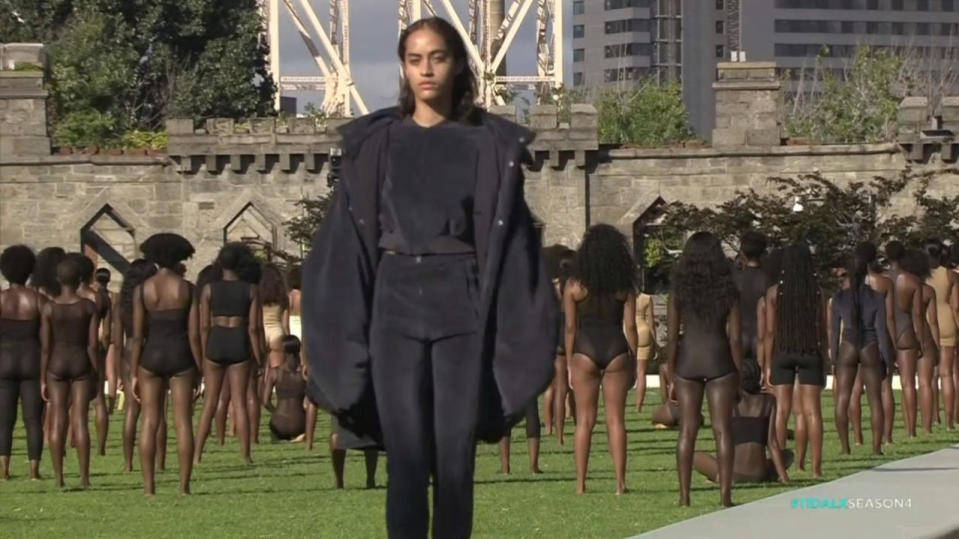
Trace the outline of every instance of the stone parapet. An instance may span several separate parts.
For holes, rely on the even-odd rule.
[[[896,140],[908,160],[912,162],[924,162],[934,154],[938,154],[940,160],[947,162],[955,162],[959,154],[959,96],[946,96],[941,99],[939,117],[929,117],[929,98],[922,96],[906,96],[900,103],[897,116],[898,132]]]
[[[0,156],[21,155],[49,155],[51,150],[50,139],[48,135],[46,103],[48,92],[45,85],[44,72],[46,68],[46,55],[44,47],[40,44],[15,44],[0,44]],[[31,64],[40,69],[13,70],[24,64]]]
[[[716,125],[712,133],[712,146],[719,148],[777,146],[781,144],[781,128],[779,123],[780,93],[780,83],[776,73],[776,64],[772,62],[722,62],[717,65],[717,80],[712,86],[715,92],[716,106]]]

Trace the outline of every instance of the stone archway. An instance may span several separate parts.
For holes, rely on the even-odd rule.
[[[658,196],[632,221],[633,256],[640,270],[641,287],[649,293],[656,293],[664,291],[668,288],[671,263],[683,246],[684,237],[671,237],[662,225],[662,220],[665,215],[666,200]]]

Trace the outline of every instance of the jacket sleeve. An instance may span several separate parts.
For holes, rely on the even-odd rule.
[[[532,217],[521,190],[516,197],[507,229],[496,297],[496,332],[493,359],[493,369],[505,416],[509,417],[521,414],[526,406],[538,397],[553,378],[555,349],[557,337],[558,308],[554,290],[542,259],[542,249],[534,228]]]
[[[370,405],[372,390],[369,374],[368,326],[370,317],[369,302],[372,292],[371,271],[349,210],[349,196],[341,184],[337,189],[329,212],[315,235],[302,271],[302,330],[307,362],[310,372],[309,389],[311,398],[321,406],[336,414],[342,423],[350,424],[350,416]]]

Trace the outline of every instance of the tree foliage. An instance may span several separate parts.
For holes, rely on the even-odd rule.
[[[681,88],[676,82],[663,85],[648,82],[638,87],[627,89],[607,89],[599,91],[592,101],[598,112],[599,142],[605,144],[631,144],[647,146],[662,146],[694,137],[682,99]]]
[[[709,230],[718,236],[730,252],[738,250],[740,237],[746,230],[755,229],[766,234],[771,249],[799,240],[808,243],[815,254],[815,261],[824,276],[833,267],[844,262],[846,255],[861,241],[869,240],[880,244],[892,239],[898,239],[915,248],[927,237],[956,240],[959,236],[958,208],[959,197],[937,198],[928,192],[928,186],[932,176],[943,171],[918,173],[907,168],[896,178],[874,177],[870,182],[855,182],[840,186],[818,174],[802,175],[796,178],[774,177],[768,180],[772,185],[770,192],[760,193],[752,189],[738,192],[733,198],[713,208],[701,208],[680,201],[666,205],[662,228],[670,233],[683,234],[700,230]],[[915,187],[914,198],[918,211],[905,216],[893,215],[891,204],[894,196],[910,185]]]
[[[331,207],[336,188],[336,183],[333,189],[322,195],[315,197],[305,197],[294,203],[298,210],[299,215],[287,221],[285,225],[289,239],[300,248],[303,253],[309,250],[314,235],[324,220]]]
[[[235,117],[271,114],[275,86],[265,66],[268,48],[260,35],[263,23],[256,0],[4,0],[10,12],[0,16],[0,33],[7,41],[33,41],[48,44],[51,69],[51,121],[56,142],[73,145],[116,145],[128,130],[157,131],[168,116],[201,118],[215,116]]]

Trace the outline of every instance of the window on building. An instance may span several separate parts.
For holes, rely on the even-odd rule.
[[[627,43],[621,44],[609,45],[604,47],[604,54],[605,58],[613,58],[631,56],[649,56],[651,52],[651,44],[647,43]]]
[[[605,5],[604,3],[605,10],[609,10],[633,7],[650,7],[651,3],[651,0],[605,0]]]
[[[877,0],[867,0],[867,9],[872,10],[878,10],[879,8],[879,1]]]
[[[930,23],[916,23],[916,35],[930,35]]]
[[[580,24],[578,25],[574,25],[573,28],[573,38],[582,38],[585,36],[585,32],[584,25]]]
[[[724,58],[725,54],[725,52],[724,45],[720,44],[715,46],[715,57],[720,59]]]
[[[716,0],[716,4],[715,2],[716,8],[718,10],[723,10],[724,8],[724,0]]]
[[[852,21],[842,21],[841,26],[841,33],[846,34],[852,34],[856,33],[855,30],[855,23]]]
[[[576,15],[580,14],[584,14],[585,11],[584,6],[584,0],[574,0],[573,5],[573,14]]]
[[[917,10],[920,11],[928,11],[929,9],[929,0],[917,0]]]
[[[954,0],[942,0],[941,5],[941,10],[943,11],[947,11],[949,12],[954,11]]]
[[[715,22],[715,32],[718,34],[723,34],[724,32],[724,21],[720,20]]]
[[[605,22],[605,34],[613,34],[629,32],[648,32],[650,29],[650,23],[649,19],[640,19],[628,19],[609,21]]]
[[[622,81],[639,80],[647,75],[647,68],[631,67],[626,68],[610,69],[604,70],[604,82],[613,82]]]
[[[876,34],[880,33],[880,23],[871,21],[866,23],[866,34]]]
[[[573,85],[576,86],[582,86],[584,83],[584,74],[581,72],[574,72],[573,75]]]
[[[905,27],[904,23],[898,22],[894,22],[892,25],[892,34],[897,35],[905,35]]]
[[[585,59],[585,50],[581,48],[573,50],[573,62],[583,62]]]
[[[893,10],[902,11],[903,9],[903,4],[904,4],[903,0],[891,0],[891,6]]]
[[[941,23],[937,25],[938,35],[943,36],[948,36],[953,35],[953,25],[946,23]]]

